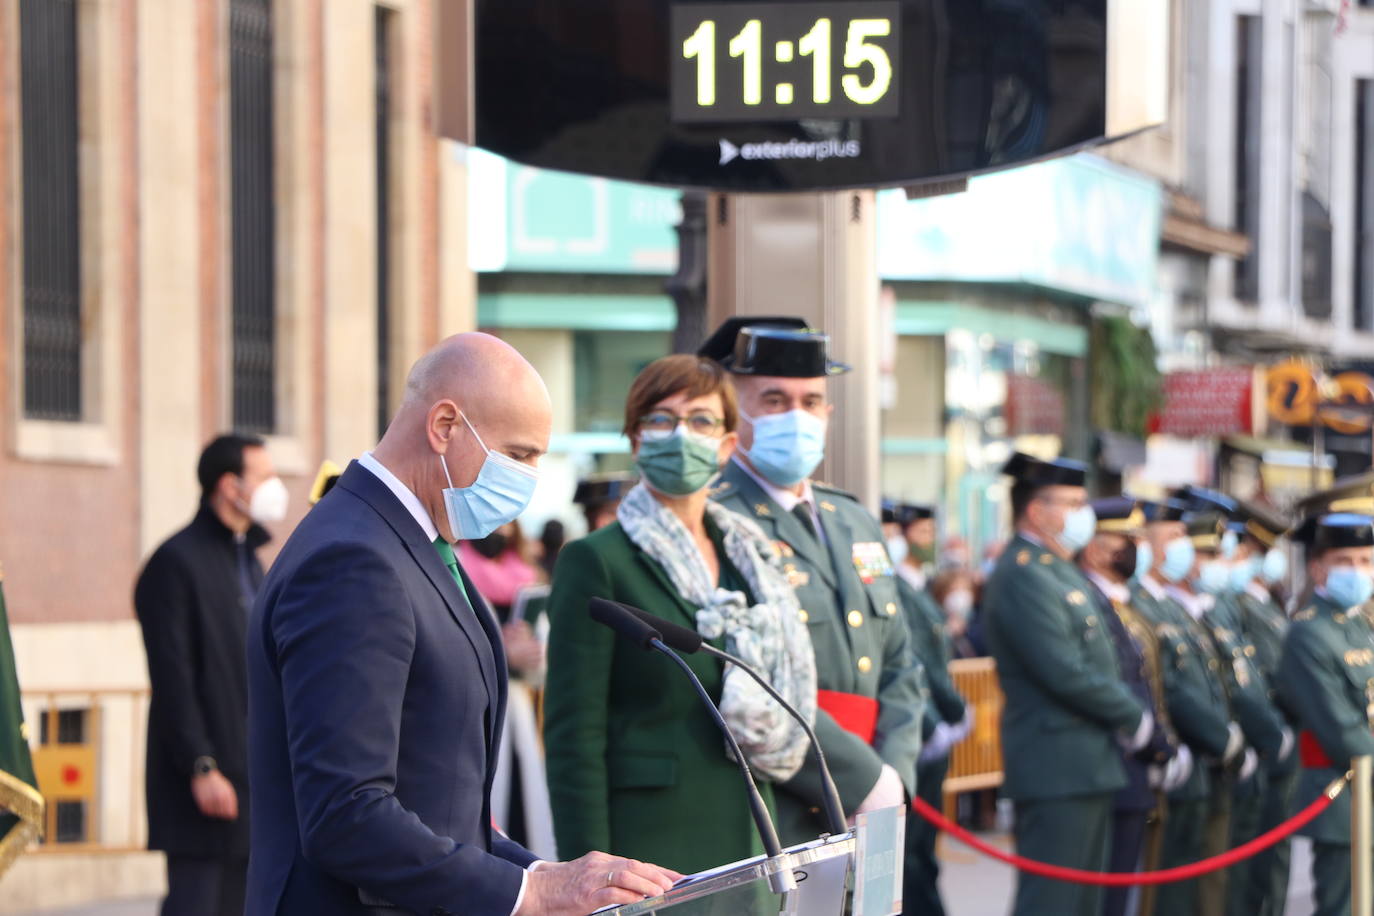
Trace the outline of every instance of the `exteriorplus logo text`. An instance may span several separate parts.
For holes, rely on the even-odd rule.
[[[752,160],[801,160],[806,159],[821,161],[833,158],[856,158],[861,155],[861,143],[856,140],[835,140],[813,141],[791,140],[784,143],[774,142],[747,143],[739,146],[725,139],[720,139],[720,165],[725,165],[737,159]]]

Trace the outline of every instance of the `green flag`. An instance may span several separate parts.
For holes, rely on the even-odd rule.
[[[3,594],[3,572],[0,570],[0,876],[41,833],[44,820],[44,801],[38,790],[25,728],[13,648]]]

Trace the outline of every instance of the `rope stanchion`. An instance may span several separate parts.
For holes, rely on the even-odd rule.
[[[1264,851],[1302,828],[1326,810],[1345,787],[1349,778],[1347,774],[1331,782],[1313,802],[1292,818],[1253,840],[1222,854],[1187,865],[1154,872],[1130,873],[1098,872],[1053,865],[1028,859],[999,849],[981,840],[944,816],[921,798],[913,798],[912,807],[925,820],[976,850],[1025,872],[1065,882],[1117,887],[1124,886],[1165,884],[1186,880],[1224,868]]]

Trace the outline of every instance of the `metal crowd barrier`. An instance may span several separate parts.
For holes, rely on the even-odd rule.
[[[973,726],[967,738],[952,749],[949,768],[944,784],[944,805],[947,815],[952,814],[957,796],[963,793],[1000,787],[1004,778],[1000,731],[1004,699],[997,674],[995,661],[991,658],[954,659],[948,667],[955,687],[974,711]]]
[[[46,801],[46,821],[43,840],[30,854],[125,852],[143,849],[146,844],[144,772],[149,689],[141,688],[26,691],[21,696],[39,789]]]

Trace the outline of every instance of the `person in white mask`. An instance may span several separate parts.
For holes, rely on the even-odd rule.
[[[197,464],[202,503],[193,521],[157,548],[140,574],[135,590],[135,608],[143,631],[151,686],[146,774],[149,847],[167,854],[168,894],[161,911],[165,914],[242,914],[249,842],[247,783],[245,636],[247,617],[264,577],[257,552],[270,538],[264,526],[284,521],[290,501],[262,438],[231,434],[219,436],[205,447]]]
[[[1128,784],[1120,750],[1134,753],[1149,745],[1155,719],[1121,678],[1113,644],[1089,585],[1072,560],[1093,539],[1097,521],[1086,491],[1086,465],[1065,459],[1042,460],[1017,452],[1002,470],[1012,479],[1011,504],[1015,532],[986,584],[983,600],[985,628],[1006,699],[1002,724],[1005,778],[1003,792],[1015,805],[1015,838],[1019,853],[1035,860],[1093,871],[1106,870],[1110,850],[1113,795]],[[1013,916],[1101,913],[1103,890],[1022,873],[1018,877]]]

